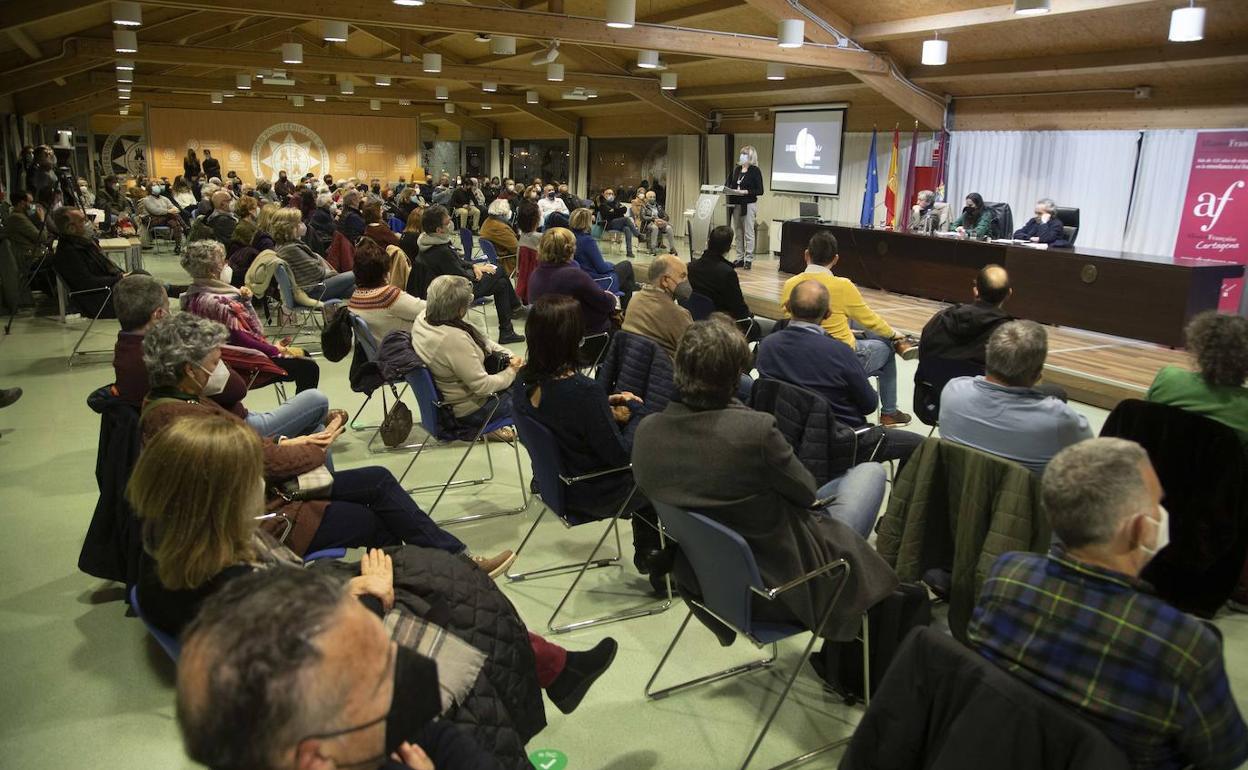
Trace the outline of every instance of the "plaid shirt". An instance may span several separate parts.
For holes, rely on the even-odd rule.
[[[1039,690],[1084,711],[1111,739],[1126,751],[1134,768],[1180,768],[1190,763],[1203,770],[1235,769],[1248,758],[1248,730],[1240,716],[1225,673],[1220,638],[1209,627],[1150,594],[1145,583],[1119,573],[1076,561],[1058,545],[1047,555],[1007,552],[996,561],[983,587],[968,633],[980,653]]]

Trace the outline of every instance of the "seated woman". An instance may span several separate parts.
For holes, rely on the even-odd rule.
[[[1050,198],[1042,198],[1035,203],[1035,216],[1028,221],[1024,226],[1013,234],[1014,239],[1028,241],[1034,243],[1052,244],[1065,239],[1064,226],[1060,219],[1055,216],[1056,203]]]
[[[950,229],[957,232],[964,237],[969,237],[977,240],[985,238],[989,235],[993,219],[992,213],[986,209],[982,196],[977,193],[971,193],[966,196],[964,207],[959,217],[950,224]]]
[[[633,239],[640,239],[640,234],[632,218],[628,216],[628,211],[624,204],[616,199],[615,192],[612,188],[605,188],[595,201],[595,212],[602,223],[605,231],[623,232],[625,238],[627,258],[633,259]]]
[[[276,249],[276,244],[272,236],[272,230],[273,216],[281,209],[273,203],[265,203],[258,208],[255,220],[255,231],[250,242],[251,246],[259,252],[268,249]]]
[[[1199,314],[1190,321],[1185,331],[1188,350],[1196,366],[1196,372],[1173,366],[1162,367],[1147,392],[1147,401],[1171,405],[1212,418],[1236,430],[1248,447],[1248,320],[1241,316],[1221,314],[1211,310]]]
[[[351,189],[343,193],[341,200],[341,211],[339,215],[337,226],[339,231],[353,243],[363,234],[366,224],[359,207],[361,203],[361,193],[356,189]]]
[[[272,215],[272,235],[275,242],[277,255],[289,265],[294,283],[316,300],[348,299],[354,291],[354,275],[350,272],[338,273],[321,257],[314,253],[302,239],[307,229],[297,208],[281,208]]]
[[[481,333],[465,319],[473,300],[473,289],[467,278],[455,275],[439,275],[428,286],[426,307],[412,326],[412,342],[416,353],[429,369],[445,403],[449,406],[459,427],[466,429],[479,428],[488,421],[511,415],[511,400],[507,392],[524,360]],[[490,438],[506,441],[514,440],[514,429],[508,426],[492,432]],[[486,369],[487,356],[498,365],[495,372]],[[499,399],[496,410],[488,402],[494,393]]]
[[[509,274],[514,273],[517,250],[517,236],[510,223],[512,214],[511,207],[507,200],[497,198],[489,204],[488,214],[480,229],[480,239],[488,240],[493,244],[502,267]]]
[[[626,392],[608,395],[598,382],[578,372],[578,354],[584,330],[579,303],[569,296],[549,293],[534,302],[527,321],[529,357],[512,388],[513,409],[542,423],[553,435],[559,447],[564,469],[570,477],[629,466],[634,432],[646,409],[636,395]],[[566,488],[566,502],[569,512],[596,518],[611,517],[634,486],[633,474],[623,471],[572,484]],[[660,549],[654,511],[647,503],[633,513],[634,564],[642,574],[648,574],[650,562]],[[663,590],[663,579],[659,576],[655,589]]]
[[[333,197],[328,191],[323,191],[317,195],[314,209],[310,215],[306,217],[306,224],[318,233],[321,239],[326,242],[331,241],[335,228],[335,222],[336,216]]]
[[[572,214],[569,221],[569,229],[575,234],[576,242],[574,257],[577,264],[602,287],[621,295],[625,307],[633,292],[637,289],[631,262],[624,260],[614,264],[607,262],[603,257],[597,242],[592,236],[593,212],[587,208],[578,208]],[[604,279],[608,279],[603,287]]]
[[[407,257],[409,264],[414,264],[419,254],[419,239],[422,232],[422,220],[424,209],[420,208],[413,211],[406,220],[404,230],[399,239],[398,244],[400,248]]]
[[[715,311],[724,313],[735,321],[752,318],[752,314],[744,299],[737,274],[732,264],[726,257],[732,246],[734,235],[732,228],[725,225],[713,227],[708,236],[706,249],[700,257],[689,264],[688,277],[694,291],[705,296],[712,301]],[[756,324],[750,324],[750,341],[757,339],[758,329]]]
[[[383,207],[381,201],[371,200],[361,209],[365,222],[364,235],[372,239],[383,247],[399,244],[399,237],[383,219]]]
[[[533,303],[545,295],[556,294],[568,296],[577,301],[581,310],[583,327],[586,334],[595,334],[611,331],[611,317],[618,311],[620,304],[616,295],[591,278],[589,274],[573,261],[577,243],[576,237],[569,230],[562,228],[551,228],[544,233],[539,242],[538,264],[529,281],[529,297]]]
[[[753,411],[733,398],[750,351],[743,336],[726,324],[701,320],[687,328],[674,357],[674,378],[681,400],[673,400],[663,412],[646,417],[636,431],[632,454],[634,476],[648,499],[704,514],[739,533],[752,549],[765,585],[778,586],[843,557],[850,563],[848,581],[823,636],[844,641],[858,633],[862,612],[890,594],[899,583],[896,575],[864,538],[870,533],[883,498],[885,474],[878,462],[859,465],[819,490],[810,472],[800,463],[771,414]],[[777,602],[756,601],[756,619],[796,620],[813,631],[835,596],[841,579],[827,576],[781,594]]]
[[[453,553],[465,553],[466,545],[436,525],[416,504],[386,468],[375,466],[333,472],[330,487],[309,500],[294,500],[287,487],[302,474],[324,470],[328,448],[341,433],[345,419],[340,415],[333,417],[323,432],[292,438],[263,439],[263,471],[266,482],[266,509],[293,523],[285,544],[299,554],[330,548],[416,544]],[[143,405],[140,420],[142,440],[145,445],[171,423],[187,415],[217,414],[242,426],[244,422],[209,399],[223,387],[229,373],[221,359],[221,345],[228,333],[222,325],[181,312],[156,323],[143,338],[143,355],[151,389]],[[473,557],[481,568],[497,575],[514,556],[507,550],[493,558]],[[203,491],[195,485],[203,474],[171,476],[187,486],[186,499],[198,499]],[[266,524],[278,532],[284,527],[277,516]],[[162,463],[172,458],[161,456]]]
[[[526,305],[532,301],[529,295],[529,280],[538,263],[539,244],[542,235],[539,231],[540,221],[540,212],[534,203],[528,200],[521,200],[518,204],[516,222],[519,235],[517,241],[517,268],[515,276],[517,294]]]
[[[239,424],[216,414],[195,414],[176,419],[150,441],[140,454],[126,492],[142,524],[145,552],[136,592],[147,623],[176,637],[195,619],[205,601],[236,579],[256,573],[302,566],[300,558],[256,525],[265,510],[264,449],[255,435]],[[411,605],[429,606],[429,595],[414,596],[413,587],[427,588],[449,600],[455,595],[430,578],[424,563],[435,563],[462,587],[460,593],[483,592],[488,596],[477,605],[508,606],[492,583],[477,580],[467,564],[433,552],[401,547],[390,555],[379,550],[367,551],[357,566],[331,562],[314,568],[335,576],[359,573],[346,580],[347,591],[380,615],[392,610],[411,616]],[[570,652],[532,633],[526,636],[536,659],[538,683],[564,714],[574,710],[595,679],[603,673],[613,660],[616,643],[608,637],[589,652]],[[451,632],[455,617],[437,621]],[[498,636],[506,636],[505,622],[500,621]],[[395,565],[401,568],[399,584],[395,580]],[[415,634],[407,644],[416,648]]]
[[[370,331],[379,344],[390,332],[398,330],[409,331],[414,321],[425,308],[425,301],[408,294],[400,288],[389,283],[391,255],[368,236],[364,236],[355,249],[354,262],[355,290],[348,304],[351,311],[367,323]],[[400,252],[396,258],[404,259]]]

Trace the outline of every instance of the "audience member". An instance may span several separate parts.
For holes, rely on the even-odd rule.
[[[4,221],[4,233],[8,240],[15,262],[14,275],[10,277],[14,285],[11,289],[6,285],[6,302],[16,301],[26,306],[33,303],[25,278],[47,249],[49,241],[44,224],[33,204],[30,194],[24,191],[18,191],[12,197],[12,209]]]
[[[513,409],[540,422],[552,433],[559,447],[563,471],[572,477],[629,467],[634,431],[645,413],[645,406],[636,395],[626,392],[608,395],[598,382],[578,372],[578,355],[584,331],[581,309],[574,298],[550,293],[536,300],[527,322],[529,357],[512,388]],[[610,518],[633,491],[634,480],[630,472],[609,473],[569,485],[564,493],[567,510],[575,515]],[[635,567],[646,575],[660,547],[656,518],[652,507],[637,495],[632,500],[632,522]],[[651,585],[660,592],[665,586],[661,577]],[[547,239],[561,230],[557,229],[546,232]]]
[[[231,194],[224,190],[218,190],[211,195],[212,212],[205,218],[205,223],[211,232],[212,237],[224,246],[228,246],[231,240],[234,229],[239,219],[230,211],[233,201]]]
[[[279,175],[277,180],[273,186],[273,193],[278,197],[278,202],[284,204],[289,197],[294,193],[295,185],[288,179],[286,170],[279,170]]]
[[[875,412],[879,400],[853,350],[839,340],[825,334],[821,324],[830,313],[828,289],[818,281],[806,281],[798,284],[790,295],[785,307],[792,320],[789,325],[763,339],[758,348],[757,368],[761,377],[779,380],[816,392],[827,400],[838,420],[853,429],[869,424],[865,417]],[[880,444],[873,449],[872,458],[881,461],[898,459],[903,463],[924,440],[919,434],[899,429],[885,432]]]
[[[1065,241],[1063,222],[1055,216],[1056,203],[1049,198],[1042,198],[1035,203],[1035,216],[1029,220],[1022,228],[1013,233],[1013,238],[1034,243],[1053,244],[1058,241]]]
[[[752,548],[764,585],[778,586],[843,557],[851,564],[842,593],[840,577],[819,578],[779,596],[776,602],[755,602],[755,619],[799,621],[812,631],[831,602],[837,605],[823,636],[834,639],[851,639],[860,629],[862,612],[891,593],[898,583],[896,575],[863,538],[870,533],[883,498],[885,473],[878,463],[861,464],[818,490],[809,471],[800,463],[770,414],[753,411],[734,399],[749,352],[744,337],[728,325],[705,320],[691,325],[681,340],[674,361],[675,383],[680,394],[663,412],[646,417],[637,428],[632,454],[634,474],[641,490],[651,500],[702,513],[739,533]]]
[[[96,206],[105,211],[110,219],[117,217],[127,210],[123,193],[119,188],[118,178],[114,175],[109,175],[104,178],[102,187],[98,190],[96,198]]]
[[[1215,629],[1153,595],[1139,573],[1169,541],[1169,516],[1160,503],[1164,492],[1144,450],[1135,443],[1111,437],[1080,442],[1059,452],[1045,470],[1041,484],[1042,502],[1056,541],[1047,555],[1016,552],[999,557],[985,580],[967,633],[972,644],[986,657],[1036,689],[1082,712],[1128,754],[1132,768],[1192,768],[1230,770],[1248,761],[1248,733],[1227,679],[1221,638]]]
[[[972,288],[973,302],[954,305],[942,310],[932,317],[922,330],[919,351],[921,360],[929,358],[967,362],[980,366],[985,366],[988,337],[1000,325],[1014,318],[1001,309],[1012,294],[1009,277],[1004,268],[991,263],[979,270]]]
[[[977,240],[983,239],[989,236],[994,217],[992,213],[985,206],[982,196],[977,193],[971,193],[966,197],[964,207],[959,217],[951,223],[950,228],[965,237],[971,237]]]
[[[542,236],[539,247],[539,263],[529,279],[528,293],[530,301],[534,303],[542,297],[552,295],[565,295],[575,300],[579,305],[582,317],[582,325],[588,335],[611,331],[612,319],[619,306],[616,295],[602,287],[573,261],[576,244],[574,235],[566,228],[550,228]]]
[[[328,192],[321,192],[316,197],[315,208],[307,219],[307,225],[318,233],[325,242],[331,241],[336,228],[335,227],[336,214],[333,207],[333,196]]]
[[[361,201],[360,193],[356,190],[349,190],[342,195],[341,202],[341,211],[338,221],[338,228],[346,238],[353,243],[363,235],[366,224],[360,209]]]
[[[539,231],[541,222],[540,212],[536,204],[528,200],[518,200],[517,209],[517,227],[519,234],[517,241],[517,257],[516,290],[522,301],[527,303],[532,301],[528,289],[529,279],[538,263],[541,234]]]
[[[476,429],[491,421],[510,416],[512,407],[510,396],[506,390],[514,380],[516,371],[523,365],[524,359],[484,336],[465,319],[474,297],[472,284],[464,275],[438,275],[429,285],[426,307],[412,326],[412,342],[416,353],[429,369],[441,394],[442,400],[451,410],[456,423],[464,429]],[[505,426],[489,434],[495,439],[514,441],[514,429]],[[497,405],[492,404],[490,396],[497,394]],[[487,369],[487,357],[492,365]]]
[[[676,301],[688,299],[692,292],[685,263],[673,255],[663,255],[656,258],[651,264],[648,275],[648,284],[634,294],[625,314],[622,330],[652,339],[671,355],[675,355],[677,347],[688,326],[693,322],[689,311],[679,305]]]
[[[626,307],[636,287],[632,263],[626,259],[612,265],[604,259],[597,242],[592,235],[593,213],[589,208],[577,208],[572,214],[569,220],[569,228],[576,236],[576,249],[574,257],[578,265],[596,281],[606,280],[605,288],[623,296],[623,303]]]
[[[470,181],[465,181],[452,192],[450,204],[457,220],[457,224],[460,229],[467,228],[474,232],[478,229],[480,221],[480,213],[473,195]]]
[[[1238,431],[1244,442],[1248,443],[1248,320],[1241,316],[1221,314],[1211,310],[1197,315],[1186,327],[1187,348],[1197,369],[1193,371],[1174,366],[1163,367],[1157,374],[1147,393],[1147,400],[1177,407],[1212,418]]]
[[[946,384],[941,396],[939,422],[942,437],[1019,463],[1037,473],[1042,472],[1051,459],[1065,447],[1092,437],[1088,421],[1057,397],[1036,390],[1047,355],[1047,334],[1042,326],[1032,321],[1017,320],[998,325],[989,338],[986,355],[986,376],[954,378]]]
[[[410,295],[399,287],[389,284],[391,255],[376,242],[366,235],[355,248],[354,267],[355,288],[349,302],[350,311],[364,320],[378,344],[392,331],[410,331],[413,323],[426,306],[425,301]],[[400,254],[393,258],[404,259],[404,255]]]
[[[354,290],[354,276],[350,271],[339,273],[303,241],[306,229],[298,209],[282,208],[273,213],[271,229],[277,255],[290,266],[293,281],[312,298],[322,300],[349,298]]]
[[[894,352],[905,360],[916,358],[919,351],[868,306],[856,286],[848,279],[834,275],[832,269],[839,261],[836,239],[829,231],[819,231],[811,239],[804,253],[807,264],[805,272],[787,279],[782,290],[781,305],[787,304],[793,289],[802,281],[815,280],[823,284],[829,293],[831,314],[822,323],[825,331],[854,350],[868,377],[878,377],[882,407],[880,424],[886,427],[901,427],[911,422],[911,416],[897,408],[897,374]]]
[[[651,190],[645,194],[644,204],[640,208],[641,232],[648,234],[648,243],[651,254],[657,254],[660,240],[666,241],[667,253],[675,255],[677,252],[675,247],[673,230],[665,212],[662,207],[658,204],[655,191]]]
[[[186,177],[179,175],[175,177],[171,190],[174,202],[178,206],[180,211],[185,212],[196,205],[197,200]]]
[[[204,149],[203,154],[202,169],[203,175],[206,179],[210,180],[217,179],[219,184],[221,177],[221,171],[220,162],[212,156],[210,149]]]
[[[499,321],[499,345],[523,341],[524,337],[513,330],[512,314],[522,312],[523,307],[509,279],[493,265],[469,262],[458,254],[451,245],[454,231],[450,215],[445,208],[435,205],[427,208],[422,216],[422,233],[418,239],[419,252],[413,266],[408,292],[416,296],[426,296],[428,283],[442,275],[460,276],[469,280],[474,298],[492,296]]]
[[[542,190],[543,194],[537,201],[543,227],[551,226],[550,218],[551,214],[560,214],[567,217],[571,214],[565,203],[558,195],[556,188],[548,184]]]
[[[95,228],[79,208],[61,207],[53,213],[54,222],[60,235],[52,261],[56,273],[66,284],[70,292],[85,292],[70,299],[86,317],[115,318],[115,312],[110,292],[102,289],[110,289],[126,274],[104,254],[95,238]]]
[[[722,225],[712,228],[708,236],[707,247],[701,256],[688,265],[689,279],[693,290],[711,300],[716,311],[723,312],[735,320],[750,319],[752,314],[744,299],[738,277],[727,257],[733,242],[733,231],[731,227]],[[752,324],[748,335],[751,340],[758,339],[757,326]]]
[[[494,247],[500,262],[510,262],[513,268],[507,271],[505,263],[504,270],[509,273],[514,272],[514,265],[517,254],[518,245],[516,232],[511,225],[512,208],[506,199],[497,198],[488,205],[488,215],[480,229],[480,239],[489,240]]]
[[[614,189],[605,188],[595,202],[595,212],[605,231],[621,232],[624,234],[627,258],[632,259],[634,255],[633,250],[633,239],[640,239],[640,233],[622,202],[617,201]]]
[[[158,184],[152,184],[147,194],[140,202],[140,211],[147,216],[147,228],[160,227],[165,227],[169,229],[175,243],[174,254],[181,253],[183,242],[183,220],[181,216],[181,211],[173,201],[163,195],[163,187]]]
[[[277,381],[295,383],[297,394],[314,393],[321,404],[320,412],[305,407],[307,414],[323,413],[329,400],[314,390],[319,384],[320,366],[301,349],[267,342],[262,324],[251,303],[251,290],[245,286],[238,288],[220,279],[225,263],[224,251],[216,241],[197,241],[188,246],[180,261],[182,268],[192,277],[192,282],[180,299],[182,310],[221,324],[229,331],[229,344],[254,350],[271,359],[275,365],[286,371],[287,375],[276,377]],[[303,403],[311,407],[310,396],[303,399]],[[257,426],[265,436],[274,434]],[[301,400],[297,397],[288,401],[283,406]]]
[[[362,209],[362,214],[365,221],[364,237],[368,237],[384,248],[386,246],[399,244],[399,236],[390,228],[388,223],[383,220],[383,206],[381,202],[370,200]]]

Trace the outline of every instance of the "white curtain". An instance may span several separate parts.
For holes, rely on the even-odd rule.
[[[1165,255],[1173,253],[1182,211],[1197,134],[1197,130],[1160,130],[1145,132],[1140,150],[1139,167],[1123,247],[1127,251]]]
[[[667,160],[667,169],[666,210],[675,235],[683,237],[686,231],[684,211],[697,199],[700,184],[699,179],[700,166],[699,149],[699,135],[673,135],[668,137]]]
[[[1017,229],[1031,216],[1035,200],[1045,197],[1052,198],[1060,205],[1080,208],[1079,246],[1106,249],[1121,249],[1137,156],[1138,131],[964,131],[952,133],[947,199],[958,209],[966,193],[979,192],[987,202],[1004,202],[1010,204]]]

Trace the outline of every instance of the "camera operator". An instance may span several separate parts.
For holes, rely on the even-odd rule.
[[[56,159],[51,147],[45,145],[41,145],[34,150],[33,162],[28,171],[27,185],[37,200],[41,200],[41,193],[46,189],[59,187],[58,177],[56,171]]]

